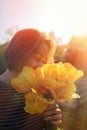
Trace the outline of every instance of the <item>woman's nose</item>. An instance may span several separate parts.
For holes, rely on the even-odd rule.
[[[39,67],[43,66],[43,63],[39,61],[37,64],[37,67]]]
[[[40,62],[39,61],[38,66],[43,66],[43,64],[44,63]]]
[[[35,69],[39,67],[42,67],[43,65],[43,63],[39,62],[33,67]]]

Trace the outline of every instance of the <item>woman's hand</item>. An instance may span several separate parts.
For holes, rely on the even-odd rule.
[[[62,123],[62,111],[59,109],[58,105],[54,104],[50,104],[52,105],[48,105],[48,106],[43,115],[44,115],[44,121],[48,121],[53,124],[53,125],[58,126]]]

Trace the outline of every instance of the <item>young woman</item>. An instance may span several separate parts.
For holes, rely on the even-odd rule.
[[[48,37],[43,33],[39,32],[38,30],[32,29],[25,29],[17,32],[7,46],[4,55],[5,53],[5,58],[7,65],[8,68],[7,69],[0,77],[0,130],[43,130],[44,128],[44,122],[47,121],[51,122],[53,125],[58,126],[61,124],[62,113],[58,106],[56,105],[49,105],[46,111],[42,114],[35,114],[33,115],[25,112],[24,109],[25,103],[23,94],[19,94],[11,85],[11,79],[15,77],[19,74],[23,67],[24,66],[29,66],[35,68],[42,65],[47,63],[51,63],[53,58],[54,48],[54,41]]]

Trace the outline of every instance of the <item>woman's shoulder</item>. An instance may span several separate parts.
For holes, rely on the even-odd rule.
[[[11,85],[7,84],[6,83],[0,80],[0,103],[6,103],[7,104],[7,103],[16,102],[16,103],[19,103],[19,102],[24,102],[24,99],[23,99],[23,94],[19,94]],[[6,103],[6,102],[8,102]],[[13,103],[12,104],[13,104]]]
[[[28,114],[24,111],[25,101],[24,102],[24,97],[23,95],[18,93],[15,89],[11,86],[1,81],[0,82],[0,115],[1,113],[0,118],[0,128],[3,129],[7,130],[8,129],[19,130],[17,129],[24,130],[28,130],[26,129],[33,130],[37,130],[37,129],[39,130],[43,128],[43,115],[32,115],[28,113]]]
[[[13,93],[15,92],[15,89],[10,85],[1,80],[0,81],[0,94],[4,94],[5,92],[5,94],[8,93],[6,94]]]

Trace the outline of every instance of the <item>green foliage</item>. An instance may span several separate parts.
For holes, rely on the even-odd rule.
[[[62,104],[61,107],[63,114],[63,119],[62,126],[63,130],[87,130],[87,99],[85,102],[84,100],[85,107],[82,103],[82,107],[81,105],[78,109],[76,108],[74,108],[74,104],[73,103],[70,107],[67,103],[66,105]]]
[[[87,51],[87,37],[75,36],[73,36],[70,41],[68,45],[69,49],[70,47],[74,48],[79,49],[77,48],[86,49]]]
[[[85,77],[81,78],[83,79],[78,80],[76,86],[77,84],[78,92],[82,93],[79,95],[81,96],[80,99],[75,99],[73,103],[74,104],[62,103],[58,103],[62,111],[63,115],[63,119],[62,126],[63,130],[87,130],[87,76]]]
[[[54,57],[55,64],[56,63],[60,61],[64,62],[65,60],[65,56],[66,46],[62,45],[60,46],[58,45],[55,52]]]
[[[4,50],[7,43],[3,44],[1,44],[0,47],[0,74],[2,74],[6,69],[7,68],[6,63],[4,57]]]

